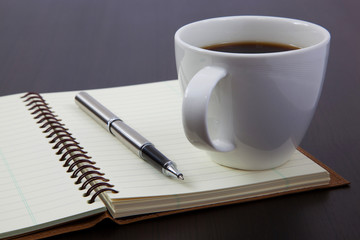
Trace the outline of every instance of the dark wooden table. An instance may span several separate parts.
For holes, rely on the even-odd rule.
[[[0,96],[32,90],[42,92],[60,91],[118,86],[175,79],[176,73],[173,45],[173,35],[180,26],[201,19],[230,15],[267,15],[297,18],[320,24],[332,33],[331,49],[323,92],[314,118],[301,146],[351,182],[351,186],[329,190],[321,190],[253,202],[184,213],[121,226],[106,221],[90,229],[57,236],[52,239],[262,239],[360,239],[360,84],[360,3],[356,0],[242,0],[193,0],[189,1],[157,0],[147,1],[126,0],[0,0]]]

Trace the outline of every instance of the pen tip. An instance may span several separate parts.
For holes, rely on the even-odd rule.
[[[176,177],[179,179],[184,180],[183,174],[180,174]]]

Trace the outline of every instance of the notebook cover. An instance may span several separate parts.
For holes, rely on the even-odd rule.
[[[319,165],[328,171],[330,175],[330,180],[329,184],[320,186],[304,188],[296,190],[287,191],[279,193],[265,195],[261,196],[238,200],[215,204],[184,209],[163,212],[146,214],[142,215],[117,219],[112,218],[110,214],[106,210],[106,212],[82,219],[77,220],[69,222],[31,233],[27,233],[23,235],[10,238],[11,239],[39,239],[43,238],[57,235],[80,230],[90,228],[107,218],[120,225],[127,224],[143,220],[145,220],[173,214],[202,209],[213,207],[221,206],[238,203],[253,201],[274,197],[290,194],[308,191],[316,189],[322,189],[343,186],[350,184],[350,182],[345,179],[338,174],[333,170],[321,162],[313,156],[301,148],[299,146],[298,150],[305,155],[311,159]]]

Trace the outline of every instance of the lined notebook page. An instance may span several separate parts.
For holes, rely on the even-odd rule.
[[[10,95],[12,96],[0,97],[0,176],[0,238],[46,227],[99,212],[104,211],[104,206],[102,202],[98,201],[93,204],[87,204],[87,199],[83,197],[74,182],[58,160],[59,159],[45,135],[36,123],[19,95]]]
[[[181,97],[180,88],[177,81],[168,81],[163,82],[116,88],[87,91],[91,95],[117,115],[125,122],[155,144],[155,146],[178,165],[178,169],[184,174],[185,181],[181,181],[174,178],[165,177],[145,162],[140,159],[125,147],[103,128],[77,107],[73,100],[77,92],[43,94],[45,98],[61,117],[89,154],[115,186],[119,193],[108,195],[115,199],[134,198],[192,193],[264,183],[272,181],[282,185],[284,190],[302,182],[298,178],[296,182],[289,181],[289,177],[295,179],[305,174],[310,176],[322,173],[327,176],[326,171],[299,152],[295,152],[288,163],[276,169],[265,171],[241,171],[221,166],[211,161],[206,153],[193,147],[187,140],[183,132],[181,120]]]

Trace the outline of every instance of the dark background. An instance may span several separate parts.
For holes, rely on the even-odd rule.
[[[328,68],[322,95],[315,115],[301,146],[351,182],[351,186],[329,190],[321,190],[253,202],[184,213],[121,226],[105,221],[90,229],[57,236],[51,239],[241,239],[360,239],[360,189],[359,184],[360,158],[360,16],[360,2],[356,0],[227,0],[96,0],[0,0],[0,96],[27,91],[49,92],[118,86],[176,79],[173,39],[174,32],[181,26],[194,21],[213,17],[235,15],[266,15],[296,18],[316,23],[328,29],[332,36]]]

